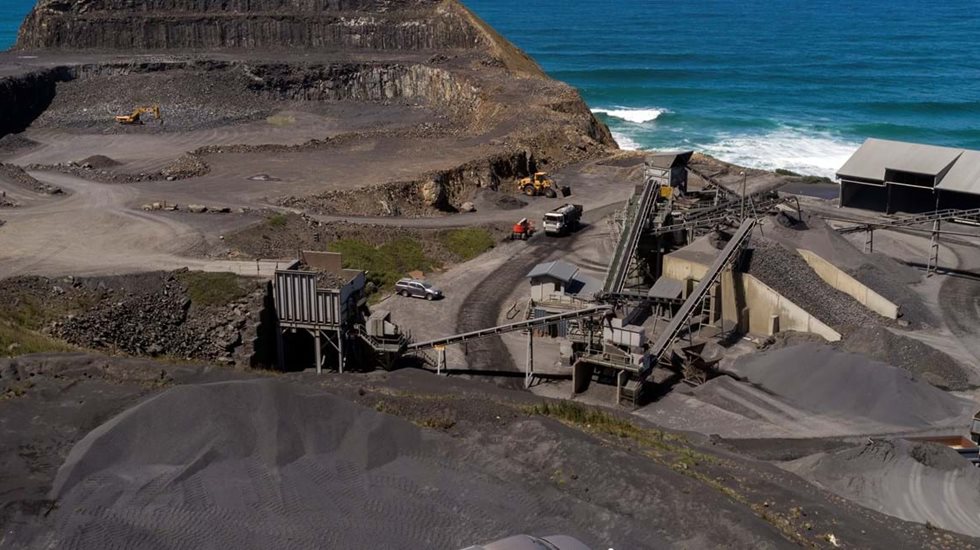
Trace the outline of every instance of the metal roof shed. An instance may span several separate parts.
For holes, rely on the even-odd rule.
[[[968,209],[980,206],[980,151],[876,139],[867,140],[836,173],[840,186],[839,205],[887,212],[924,212],[939,209]]]

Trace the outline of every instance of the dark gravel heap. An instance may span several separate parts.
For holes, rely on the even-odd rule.
[[[879,322],[865,307],[849,296],[829,286],[814,272],[800,255],[775,242],[762,238],[754,238],[747,271],[752,275],[816,317],[842,333],[849,329]]]
[[[898,334],[879,326],[867,326],[846,334],[844,340],[837,344],[838,349],[861,354],[913,373],[929,383],[943,389],[958,391],[970,389],[968,371],[950,356],[920,341]]]
[[[47,184],[40,181],[26,173],[24,169],[18,166],[0,163],[0,179],[37,193],[46,194],[59,194],[63,193],[62,189]]]
[[[128,354],[232,361],[232,354],[241,346],[247,322],[246,308],[248,299],[219,308],[195,309],[192,313],[191,302],[185,288],[173,274],[157,274],[158,284],[143,284],[111,292],[87,311],[54,325],[52,332],[69,343],[83,347],[120,351]]]
[[[915,292],[910,292],[909,286],[920,283],[922,279],[921,274],[909,267],[881,254],[864,255],[866,262],[849,274],[881,295],[899,306],[902,318],[914,325],[937,325],[938,321],[935,315]]]

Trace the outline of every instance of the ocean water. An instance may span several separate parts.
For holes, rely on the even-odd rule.
[[[595,113],[608,123],[623,148],[701,150],[729,161],[760,168],[785,168],[808,174],[831,175],[867,136],[980,149],[980,7],[975,0],[924,1],[918,0],[694,0],[686,2],[645,0],[463,0],[475,12],[537,60],[548,73],[577,87]],[[34,0],[0,0],[0,49],[12,45],[18,24]]]

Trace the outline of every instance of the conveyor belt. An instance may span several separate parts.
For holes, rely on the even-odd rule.
[[[701,303],[726,266],[736,259],[739,251],[749,238],[753,229],[757,222],[755,218],[747,218],[741,225],[732,238],[711,265],[706,273],[650,349],[649,353],[652,359],[651,364],[656,363],[672,344],[682,328],[687,324],[696,307]]]
[[[451,345],[475,339],[533,328],[547,326],[566,320],[590,317],[612,310],[611,306],[602,305],[593,307],[516,322],[427,341],[409,344],[405,349],[410,350],[420,350],[433,348],[439,346]]]
[[[649,179],[644,186],[641,194],[635,201],[631,201],[631,207],[605,283],[605,291],[610,292],[618,292],[622,290],[639,241],[644,231],[649,214],[653,208],[659,193],[659,184]]]

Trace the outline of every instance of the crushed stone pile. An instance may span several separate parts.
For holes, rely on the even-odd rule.
[[[84,167],[98,169],[103,169],[115,167],[121,165],[122,163],[104,155],[93,155],[82,160],[76,163]]]
[[[936,388],[903,370],[856,354],[839,351],[828,345],[809,343],[747,356],[733,365],[734,370],[749,381],[801,408],[844,418],[864,418],[892,426],[908,428],[926,428],[960,418],[968,418],[972,413],[973,404]]]
[[[460,467],[456,441],[437,432],[422,430],[403,419],[387,416],[307,387],[276,380],[263,379],[176,387],[131,408],[92,431],[73,448],[57,475],[50,496],[58,501],[50,546],[84,548],[458,548],[497,538],[503,532],[546,531],[572,533],[579,531],[551,488],[525,486],[519,476],[509,480],[490,476],[476,468]]]
[[[851,297],[829,286],[814,272],[800,255],[778,243],[764,238],[754,238],[747,271],[752,275],[825,323],[839,331],[854,327],[864,326],[877,321],[869,310]]]
[[[775,220],[766,227],[766,237],[781,243],[791,250],[799,248],[809,250],[837,266],[884,297],[900,306],[903,318],[913,324],[924,325],[936,325],[937,319],[916,292],[909,292],[909,286],[922,282],[921,273],[883,254],[866,254],[817,216],[803,212],[803,222],[790,227],[785,227]]]
[[[938,527],[973,536],[980,536],[980,471],[953,450],[940,444],[902,440],[885,441],[875,440],[861,446],[825,453],[820,453],[782,464],[784,468],[837,494],[875,510],[907,520],[931,524]]]
[[[939,323],[935,315],[924,302],[918,293],[910,291],[910,286],[922,283],[922,274],[906,265],[882,254],[877,254],[862,255],[863,262],[857,268],[848,270],[850,275],[887,299],[898,305],[903,319],[914,325],[929,325],[934,326]]]
[[[62,189],[42,182],[30,175],[22,168],[16,165],[0,163],[0,179],[33,192],[43,194],[59,194],[64,193]]]
[[[82,347],[120,351],[127,354],[232,361],[234,352],[240,351],[248,324],[250,303],[257,297],[248,296],[222,307],[193,309],[186,289],[172,273],[160,274],[150,274],[134,279],[130,285],[121,280],[114,280],[115,288],[104,288],[105,292],[86,310],[53,325],[52,333],[70,343]]]
[[[860,354],[908,371],[920,377],[925,381],[940,388],[953,391],[960,391],[969,389],[971,385],[969,371],[957,361],[945,353],[913,338],[901,335],[879,326],[867,326],[848,333],[842,341],[835,344],[841,350]]]
[[[37,142],[26,137],[21,134],[8,134],[0,138],[0,154],[5,153],[11,153],[32,148],[39,145]]]

